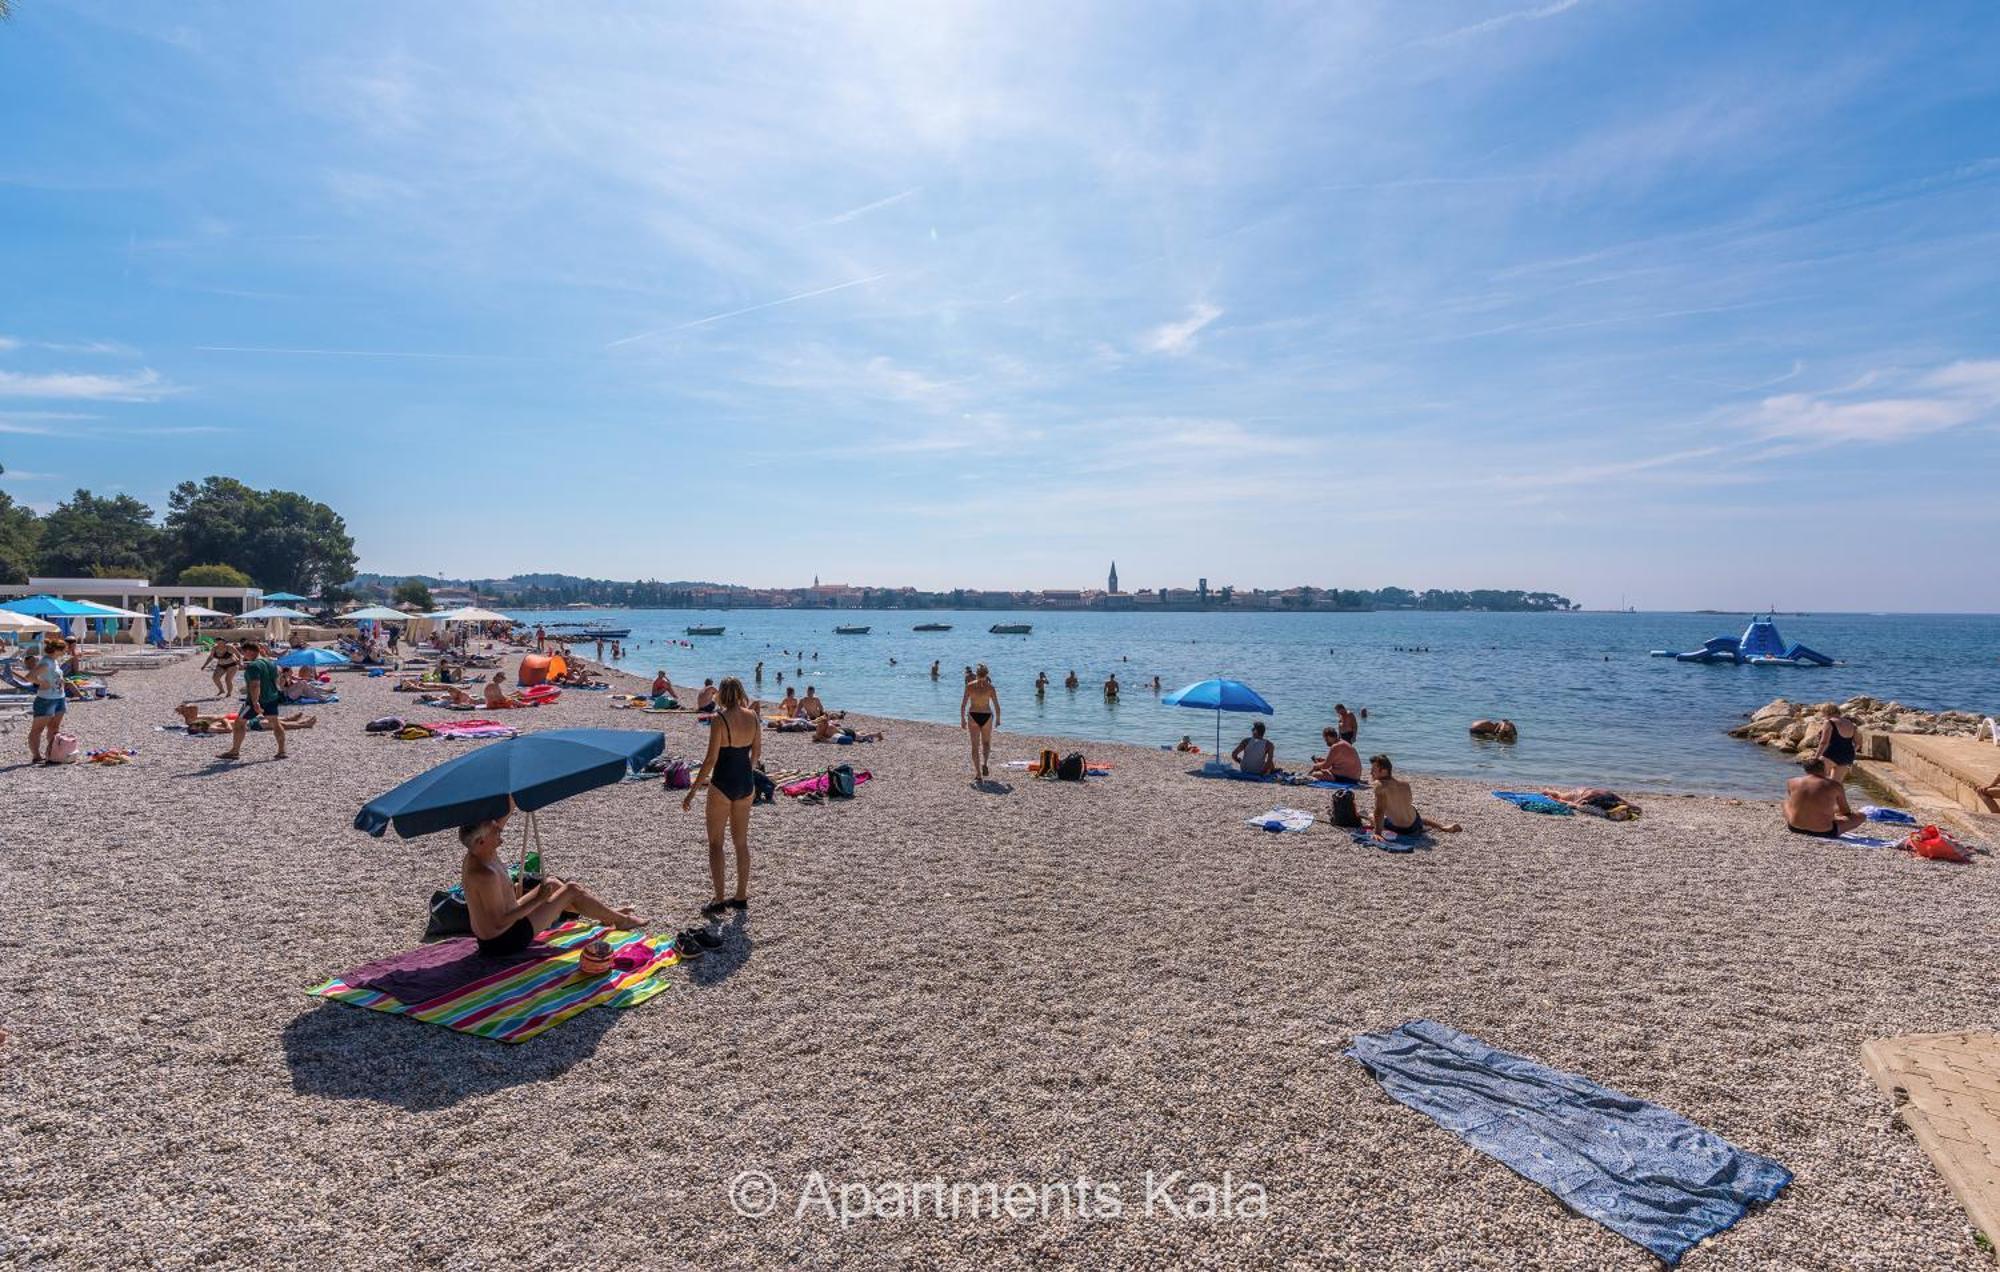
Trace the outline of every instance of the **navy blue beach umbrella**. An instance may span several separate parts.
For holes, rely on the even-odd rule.
[[[617,783],[663,752],[665,740],[661,732],[606,729],[568,729],[537,732],[490,744],[421,773],[365,805],[355,817],[355,827],[379,838],[392,825],[400,837],[407,838],[503,817],[514,807],[529,813],[588,790]]]
[[[1167,705],[1216,711],[1216,743],[1213,763],[1220,761],[1221,712],[1252,712],[1268,715],[1274,715],[1274,708],[1253,689],[1240,681],[1222,678],[1212,678],[1189,685],[1166,695],[1161,701]]]

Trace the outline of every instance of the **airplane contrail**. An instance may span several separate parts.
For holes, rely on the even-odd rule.
[[[673,326],[639,333],[610,342],[607,348],[614,348],[655,336],[691,329],[727,319],[867,284],[890,277],[888,272],[878,274],[796,294],[771,301],[708,316]]]

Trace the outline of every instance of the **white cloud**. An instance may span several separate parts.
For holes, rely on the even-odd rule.
[[[1841,390],[1819,395],[1796,393],[1764,398],[1751,418],[1753,424],[1765,439],[1791,439],[1828,444],[1899,441],[1945,431],[1993,417],[2000,409],[2000,360],[1966,360],[1915,377],[1870,373]],[[1861,396],[1861,390],[1885,380],[1902,388],[1880,396]]]
[[[1509,12],[1416,42],[1422,44],[1442,43],[1476,35],[1518,23],[1538,21],[1556,16],[1577,7],[1584,0],[1552,0],[1552,2],[1535,8]]]
[[[151,402],[182,390],[167,382],[154,371],[148,368],[128,374],[103,374],[56,372],[37,374],[0,371],[0,397],[40,398],[132,402]]]
[[[1140,347],[1147,351],[1169,356],[1183,356],[1193,351],[1198,334],[1222,315],[1223,309],[1204,301],[1191,306],[1187,317],[1179,321],[1166,323],[1152,329],[1140,337]]]
[[[846,223],[871,212],[897,204],[920,193],[922,187],[911,187],[895,194],[859,206],[820,220],[809,222],[805,228],[825,227]]]

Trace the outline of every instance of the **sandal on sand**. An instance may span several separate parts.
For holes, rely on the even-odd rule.
[[[741,911],[746,911],[749,907],[749,900],[746,898],[739,897],[730,899],[726,904],[728,910]]]
[[[718,899],[703,906],[700,912],[705,917],[717,917],[726,911],[729,907],[728,901]]]
[[[704,952],[693,931],[689,930],[678,933],[673,944],[679,960],[688,961],[699,959]]]
[[[705,950],[720,948],[724,943],[722,938],[713,934],[705,928],[691,928],[682,934]]]

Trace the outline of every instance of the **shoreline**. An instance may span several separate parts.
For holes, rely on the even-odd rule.
[[[875,772],[853,802],[753,808],[753,908],[723,925],[723,949],[678,969],[659,999],[628,1011],[592,1010],[517,1048],[305,996],[307,985],[418,943],[431,891],[456,875],[452,836],[370,839],[350,826],[362,802],[475,744],[363,735],[374,715],[439,716],[352,672],[285,764],[254,734],[239,765],[215,764],[222,743],[151,731],[180,697],[209,683],[188,663],[113,677],[119,698],[72,712],[83,747],[139,742],[132,765],[5,770],[16,798],[0,886],[20,900],[0,992],[13,1247],[66,1264],[626,1263],[666,1249],[687,1262],[916,1264],[952,1268],[1087,1264],[1656,1267],[1652,1258],[1393,1101],[1342,1051],[1355,1035],[1425,1017],[1672,1109],[1796,1173],[1787,1193],[1702,1249],[1705,1266],[1752,1269],[1862,1251],[1898,1267],[1989,1268],[1958,1207],[1907,1134],[1858,1062],[1866,1038],[1973,1027],[1990,1014],[1981,978],[1909,951],[1960,947],[2000,904],[2000,872],[1786,835],[1772,804],[1703,796],[1652,797],[1637,823],[1523,814],[1471,782],[1412,775],[1419,809],[1467,827],[1409,855],[1379,852],[1325,828],[1275,835],[1242,824],[1279,803],[1324,812],[1327,792],[1186,778],[1190,757],[1114,744],[1107,781],[969,783],[963,733],[947,725],[853,717],[888,740],[836,749],[765,733],[774,766],[818,769],[831,757]],[[1142,1178],[1147,1170],[1258,1183],[1269,1217],[1232,1223],[916,1221],[841,1225],[790,1212],[755,1221],[732,1212],[726,1188],[748,1168],[781,1180]],[[540,815],[552,868],[676,931],[709,894],[701,815],[651,781],[574,796]],[[624,718],[595,693],[568,691],[552,706],[495,715],[519,727],[659,728],[672,755],[706,746],[691,713]],[[1002,733],[994,762],[1033,755],[1034,734]],[[473,1189],[505,1218],[466,1205]]]

